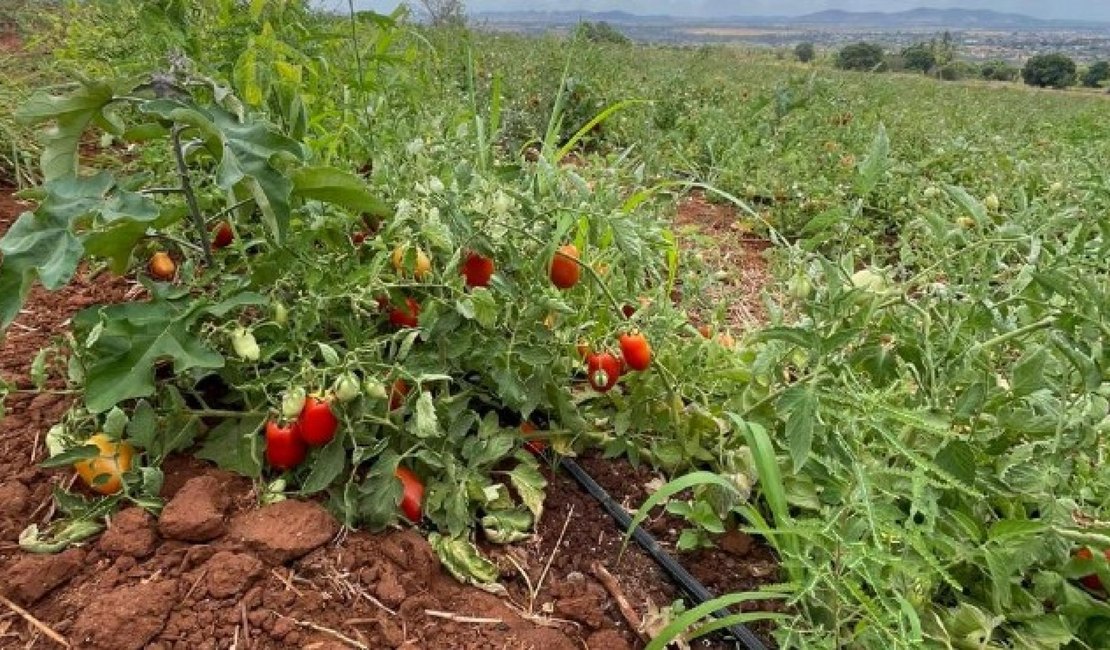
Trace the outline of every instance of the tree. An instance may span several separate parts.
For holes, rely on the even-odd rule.
[[[419,0],[420,5],[428,16],[431,24],[436,26],[453,25],[457,26],[465,24],[465,5],[463,0]]]
[[[937,64],[937,58],[929,44],[918,42],[902,50],[902,56],[903,64],[905,69],[923,72],[927,72],[934,68]]]
[[[1076,64],[1071,58],[1059,53],[1032,56],[1026,63],[1022,70],[1022,76],[1026,84],[1041,87],[1065,88],[1076,84]]]
[[[587,22],[582,22],[578,28],[578,35],[586,41],[600,43],[607,43],[625,45],[631,42],[629,38],[605,21],[600,21],[595,23]]]
[[[985,62],[980,69],[980,74],[983,79],[997,81],[1014,81],[1018,78],[1019,70],[1005,61],[999,60]]]
[[[1100,61],[1091,65],[1082,77],[1082,83],[1085,87],[1096,88],[1101,86],[1102,82],[1110,79],[1110,62]]]
[[[794,55],[800,62],[807,63],[814,60],[816,53],[814,44],[810,42],[804,42],[797,45],[794,50]]]
[[[884,51],[880,45],[864,42],[860,42],[843,47],[838,53],[836,63],[837,67],[847,70],[874,71],[882,68]]]

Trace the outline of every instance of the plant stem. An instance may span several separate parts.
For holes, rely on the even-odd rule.
[[[1056,316],[1049,316],[1038,321],[983,341],[971,347],[969,352],[978,352],[984,349],[995,346],[1036,331],[1043,329],[1052,325],[1056,322]]]
[[[198,204],[192,186],[181,143],[181,133],[182,127],[176,125],[172,131],[173,152],[181,184],[181,189],[185,196],[186,200],[206,262],[209,268],[214,268],[215,264],[211,249],[205,221]]]

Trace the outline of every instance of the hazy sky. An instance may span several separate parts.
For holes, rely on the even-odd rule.
[[[841,9],[857,11],[896,11],[923,6],[936,7],[958,7],[1020,13],[1043,18],[1110,20],[1110,0],[758,0],[467,0],[467,6],[471,11],[532,9],[543,10],[574,10],[579,9],[599,11],[617,9],[640,14],[662,14],[709,17],[728,15],[795,15],[828,9]],[[356,7],[387,12],[397,6],[399,0],[355,0]],[[320,0],[320,4],[346,8],[346,0]]]

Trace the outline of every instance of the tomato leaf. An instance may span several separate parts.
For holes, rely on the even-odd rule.
[[[174,372],[179,374],[191,369],[215,369],[224,366],[224,359],[189,331],[203,312],[206,303],[194,301],[187,296],[170,300],[157,295],[149,302],[96,307],[82,311],[73,319],[77,332],[89,332],[98,323],[103,323],[103,329],[93,345],[87,350],[85,400],[90,412],[100,413],[125,400],[153,395],[155,391],[154,370],[156,364],[172,360]]]
[[[120,439],[129,423],[129,419],[125,412],[117,407],[113,407],[108,413],[104,421],[103,431],[114,439]]]
[[[889,159],[890,155],[890,143],[884,125],[880,123],[876,134],[872,142],[868,155],[860,166],[854,189],[858,197],[865,198],[875,190],[890,165]]]
[[[462,582],[478,585],[483,585],[495,582],[499,575],[496,565],[482,555],[475,545],[463,537],[448,537],[433,532],[428,539],[444,566],[454,577]]]
[[[526,454],[518,454],[517,458],[528,456],[509,472],[509,479],[524,505],[532,514],[536,522],[540,521],[543,513],[544,497],[544,490],[547,485],[547,481],[535,465],[531,456]]]
[[[785,426],[785,432],[789,447],[794,472],[798,472],[805,464],[809,456],[816,424],[818,401],[812,388],[797,386],[786,391],[778,401],[779,408],[788,413]]]
[[[39,463],[39,467],[46,469],[68,467],[79,461],[94,458],[99,455],[99,447],[90,444],[69,449],[44,460]]]
[[[304,167],[293,171],[291,175],[294,195],[333,204],[381,218],[389,218],[393,213],[386,204],[370,192],[366,183],[356,176],[331,167]]]
[[[365,524],[370,530],[375,531],[382,529],[396,520],[399,505],[403,495],[403,485],[393,476],[401,458],[394,452],[387,450],[376,461],[359,487],[358,509],[357,516],[358,521]]]
[[[111,85],[103,82],[87,82],[66,97],[41,93],[34,95],[15,112],[16,119],[25,124],[35,124],[50,120],[55,121],[55,126],[50,132],[43,150],[41,163],[44,179],[49,181],[77,174],[78,168],[78,146],[82,134],[94,117],[113,100],[115,94]]]
[[[220,468],[252,478],[258,478],[261,474],[261,458],[258,432],[261,428],[265,419],[263,416],[253,415],[235,419],[227,419],[206,435],[204,443],[196,454],[198,458],[212,461]]]
[[[440,428],[434,402],[430,392],[422,392],[416,402],[415,413],[411,421],[410,432],[420,438],[429,438],[438,435]]]
[[[528,510],[517,508],[518,509],[490,511],[480,519],[480,524],[487,539],[495,544],[511,544],[527,539],[531,536],[531,532],[534,521],[533,516]]]
[[[131,418],[126,427],[128,441],[139,448],[148,449],[152,446],[156,431],[157,419],[154,410],[146,400],[139,400],[132,412]]]
[[[301,491],[305,494],[311,494],[322,491],[333,483],[346,467],[346,461],[345,436],[337,435],[326,445],[317,451],[314,457],[310,459],[312,469],[302,485]]]

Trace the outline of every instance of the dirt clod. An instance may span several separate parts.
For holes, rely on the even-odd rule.
[[[235,517],[230,528],[230,536],[256,551],[263,560],[276,564],[281,564],[303,556],[329,542],[338,531],[338,525],[334,518],[318,503],[290,499],[266,506],[258,510],[248,512]]]
[[[630,646],[620,634],[612,630],[603,630],[590,635],[586,641],[587,650],[630,650]]]
[[[160,633],[165,625],[167,616],[177,603],[177,585],[175,581],[159,581],[120,588],[92,600],[74,623],[70,639],[76,646],[88,650],[139,650]]]
[[[159,523],[159,530],[165,538],[193,542],[202,542],[209,541],[221,536],[226,529],[225,514],[230,504],[220,481],[213,476],[200,476],[189,480],[164,507]]]
[[[225,599],[234,596],[247,589],[264,571],[264,564],[255,557],[249,554],[221,551],[213,555],[205,565],[208,596],[218,599]]]
[[[121,511],[111,518],[111,525],[101,538],[99,544],[100,550],[109,555],[123,555],[142,559],[153,553],[158,540],[154,527],[153,518],[145,511],[140,508],[134,507]]]
[[[48,593],[71,579],[85,560],[85,552],[80,549],[71,549],[56,555],[27,555],[4,573],[4,580],[0,581],[0,585],[14,601],[26,605],[35,603]]]

